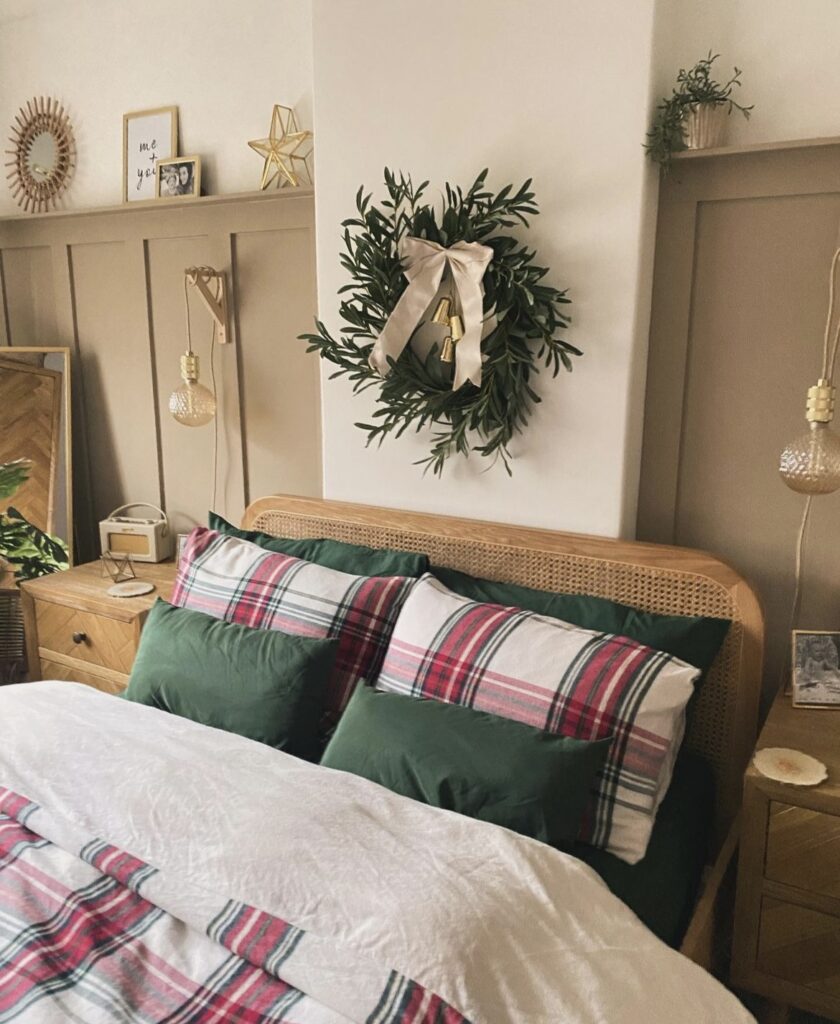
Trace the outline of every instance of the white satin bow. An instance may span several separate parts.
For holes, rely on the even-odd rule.
[[[401,240],[399,254],[408,286],[391,313],[370,355],[370,363],[383,377],[390,371],[389,358],[395,362],[436,295],[447,266],[452,276],[464,324],[464,334],[455,347],[455,372],[452,388],[456,390],[469,380],[478,387],[481,382],[482,361],[480,348],[482,331],[483,295],[481,282],[493,255],[493,249],[475,242],[458,242],[448,248],[424,239],[408,236]]]

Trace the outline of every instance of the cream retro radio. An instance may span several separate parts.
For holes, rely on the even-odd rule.
[[[172,557],[174,552],[174,538],[166,514],[156,506],[144,503],[131,503],[118,507],[99,523],[101,551],[119,554],[130,554],[133,561],[160,562]],[[158,513],[154,518],[122,515],[125,511],[138,508],[146,508]]]

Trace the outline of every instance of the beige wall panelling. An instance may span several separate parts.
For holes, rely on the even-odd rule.
[[[179,530],[204,519],[210,499],[213,427],[184,428],[168,416],[168,395],[179,383],[179,357],[186,347],[182,270],[192,264],[210,264],[229,273],[232,346],[216,346],[219,393],[219,442],[218,511],[237,520],[249,496],[280,488],[316,497],[321,489],[319,362],[295,338],[315,316],[314,208],[312,192],[253,193],[130,208],[123,207],[31,217],[15,217],[0,221],[0,251],[5,315],[12,344],[31,343],[32,324],[50,332],[49,344],[69,345],[78,353],[77,398],[83,394],[86,430],[89,453],[91,509],[83,518],[89,537],[96,520],[122,501],[163,499]],[[201,358],[203,382],[210,383],[210,316],[196,296],[191,297],[194,348]],[[250,488],[246,474],[251,461],[256,476]],[[88,546],[85,557],[99,553]],[[240,351],[240,324],[245,342]]]
[[[305,371],[312,356],[296,338],[299,334],[313,329],[314,316],[306,310],[316,310],[315,286],[307,260],[314,247],[311,225],[285,227],[279,231],[239,232],[234,240],[237,287],[238,331],[243,377],[243,399],[246,418],[245,441],[249,489],[246,502],[267,493],[320,494],[320,461],[297,458],[297,444],[320,446],[320,388],[318,379]],[[282,385],[287,380],[301,381],[301,386],[293,390]],[[282,262],[276,256],[281,252],[285,255]]]
[[[93,489],[91,476],[87,424],[85,414],[84,387],[85,383],[81,368],[78,338],[75,327],[75,307],[73,291],[73,273],[70,246],[58,243],[51,246],[53,283],[56,315],[56,334],[71,351],[71,398],[73,501],[73,556],[76,563],[88,560],[98,552],[98,532],[95,528],[92,500]]]
[[[840,228],[840,141],[834,145],[754,152],[678,162],[663,184],[660,202],[638,534],[640,538],[711,549],[730,561],[757,585],[768,619],[765,695],[774,693],[790,652],[789,622],[796,536],[804,499],[785,488],[778,475],[778,457],[783,444],[805,430],[804,395],[819,374],[829,266]],[[840,628],[840,548],[836,543],[840,494],[815,500],[805,564],[805,594],[799,621],[802,628]]]
[[[97,521],[128,499],[158,502],[160,497],[152,384],[149,368],[149,349],[142,239],[127,238],[113,241],[91,241],[71,245],[71,254],[80,370],[84,381],[93,511]]]
[[[51,346],[60,344],[54,340],[56,334],[55,303],[51,266],[52,255],[49,245],[26,245],[3,253],[3,273],[8,333],[8,344],[24,346]]]

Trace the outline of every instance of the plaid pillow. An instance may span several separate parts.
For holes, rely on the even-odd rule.
[[[657,809],[670,783],[673,765],[684,731],[685,709],[700,671],[679,660],[623,637],[595,632],[519,609],[474,602],[453,593],[428,573],[417,581],[401,610],[375,687],[379,689],[469,706],[558,734],[588,740],[614,738],[604,767],[595,780],[590,808],[582,825],[581,838],[633,864],[644,856]]]
[[[403,577],[372,577],[348,575],[289,555],[270,552],[252,543],[200,527],[191,532],[180,561],[171,604],[204,612],[217,618],[255,628],[274,629],[301,636],[339,639],[335,666],[327,687],[325,725],[332,726],[338,719],[358,679],[375,679],[398,612],[414,580]]]

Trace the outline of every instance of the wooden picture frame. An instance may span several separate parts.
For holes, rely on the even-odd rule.
[[[166,159],[176,156],[178,148],[178,106],[169,106],[126,113],[123,117],[123,181],[122,190],[123,202],[154,201],[156,193],[156,163],[158,159]]]
[[[173,199],[199,198],[201,192],[201,158],[195,155],[190,156],[179,156],[157,160],[155,167],[155,198],[164,200]],[[167,178],[172,175],[172,183],[167,186]],[[184,177],[187,172],[188,178]]]
[[[791,649],[791,696],[793,707],[840,709],[840,631],[828,630],[793,630]]]

